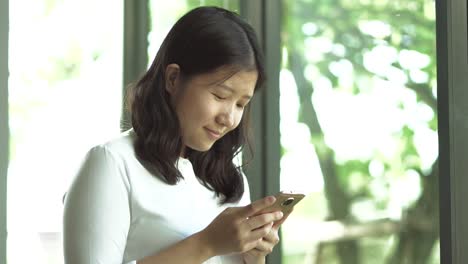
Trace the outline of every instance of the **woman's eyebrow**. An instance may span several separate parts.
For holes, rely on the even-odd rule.
[[[234,89],[231,87],[225,84],[219,84],[220,87],[226,90],[227,90],[232,93],[236,93],[235,89]],[[250,95],[245,95],[241,97],[248,99],[249,100],[253,97]]]

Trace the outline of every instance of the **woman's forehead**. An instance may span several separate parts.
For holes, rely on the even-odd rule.
[[[244,93],[252,97],[254,92],[258,76],[258,75],[257,71],[240,71],[230,77],[223,82],[222,85],[223,85],[232,89],[232,90],[236,90],[237,92]]]
[[[235,71],[231,69],[220,69],[212,72],[202,74],[195,76],[192,80],[196,83],[203,85],[218,86],[227,86],[232,89],[247,88],[252,88],[252,93],[256,83],[258,76],[258,72],[255,70],[245,71],[247,70],[239,70]]]

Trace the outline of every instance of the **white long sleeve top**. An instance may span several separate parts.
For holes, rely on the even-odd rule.
[[[214,192],[204,187],[195,175],[190,160],[180,158],[177,167],[185,178],[175,185],[169,185],[149,173],[136,158],[133,145],[135,134],[131,129],[117,138],[106,143],[92,148],[88,153],[66,196],[63,225],[64,256],[66,264],[104,264],[133,263],[147,256],[155,254],[165,248],[203,229],[226,207],[250,204],[249,185],[244,177],[245,191],[240,203],[218,205],[219,198],[215,196]],[[215,264],[243,263],[241,256],[234,254],[227,256],[218,256],[210,259],[204,263]]]

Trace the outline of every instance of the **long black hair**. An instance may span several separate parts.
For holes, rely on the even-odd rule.
[[[179,19],[169,32],[162,44],[150,68],[134,86],[129,89],[127,96],[127,105],[131,115],[132,126],[137,136],[134,144],[137,157],[140,161],[152,174],[170,184],[176,184],[182,176],[176,166],[177,161],[183,147],[179,122],[174,108],[171,103],[170,97],[165,88],[165,72],[167,65],[174,63],[179,65],[182,77],[188,79],[196,75],[211,72],[226,67],[231,70],[231,74],[240,71],[257,71],[258,75],[255,92],[264,84],[265,77],[263,57],[254,29],[235,13],[218,7],[200,7],[192,10]],[[210,150],[202,152],[187,148],[186,155],[193,165],[196,176],[201,179],[205,186],[213,191],[222,198],[220,203],[236,202],[241,198],[244,192],[244,184],[241,170],[233,162],[234,157],[246,146],[251,150],[249,135],[249,104],[244,111],[244,115],[237,128],[233,130],[217,141]]]

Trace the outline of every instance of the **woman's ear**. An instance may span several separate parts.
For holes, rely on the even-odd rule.
[[[165,76],[165,86],[166,91],[170,94],[174,94],[176,92],[180,82],[180,68],[178,64],[170,64],[166,67]]]

